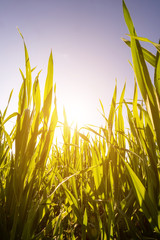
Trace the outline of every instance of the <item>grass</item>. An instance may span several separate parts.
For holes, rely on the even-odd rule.
[[[160,45],[143,38],[137,36],[132,20],[124,1],[123,2],[124,17],[129,30],[130,40],[122,39],[131,49],[134,71],[136,78],[133,101],[125,102],[125,84],[118,102],[117,97],[117,85],[115,88],[108,117],[106,118],[102,102],[102,111],[106,124],[98,130],[91,126],[85,127],[89,132],[85,135],[77,129],[73,130],[68,125],[65,110],[64,112],[63,135],[63,144],[60,149],[53,141],[54,133],[58,121],[56,101],[56,87],[53,83],[53,60],[51,51],[48,63],[48,68],[42,104],[39,83],[39,71],[32,85],[32,71],[26,46],[24,41],[26,71],[24,75],[20,69],[22,77],[22,84],[19,94],[18,110],[6,118],[7,109],[12,95],[12,91],[5,112],[0,114],[0,227],[0,239],[10,240],[73,239],[160,239],[160,233],[160,183],[160,101],[159,68],[160,62],[159,57]],[[155,46],[157,50],[156,56],[140,46],[140,41],[146,41]],[[5,131],[5,123],[13,117],[17,117],[16,124],[10,134]],[[154,81],[151,81],[146,61],[155,69]],[[129,129],[125,128],[123,113],[124,107],[127,112]],[[142,101],[138,101],[138,85],[142,96]],[[54,109],[51,113],[51,106],[54,101]],[[13,148],[16,149],[13,155]]]

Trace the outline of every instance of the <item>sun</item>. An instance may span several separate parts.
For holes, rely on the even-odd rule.
[[[67,102],[60,107],[60,104],[58,109],[62,111],[58,111],[58,119],[59,121],[58,128],[56,128],[55,135],[55,139],[57,139],[57,143],[60,144],[64,143],[63,142],[63,132],[64,114],[64,109],[68,125],[72,130],[76,129],[81,131],[83,127],[85,128],[88,123],[86,121],[86,112],[85,108],[81,102],[80,102],[75,101],[71,103]],[[84,129],[83,130],[84,132]]]
[[[68,124],[72,126],[73,127],[77,126],[78,128],[83,127],[86,123],[86,121],[85,116],[86,118],[85,107],[82,105],[83,104],[76,101],[69,104],[68,104],[65,106],[64,107],[66,114]]]

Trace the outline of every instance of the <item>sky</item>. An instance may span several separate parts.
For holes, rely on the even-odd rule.
[[[107,113],[109,110],[115,85],[115,79],[117,79],[118,93],[118,98],[126,81],[126,98],[133,98],[134,75],[133,71],[128,61],[132,61],[130,50],[122,41],[121,37],[127,38],[128,30],[124,20],[121,0],[19,0],[0,0],[0,104],[0,108],[3,112],[8,100],[9,95],[11,90],[14,89],[12,100],[9,109],[8,114],[18,110],[18,94],[22,81],[19,69],[20,68],[24,71],[25,67],[23,42],[16,27],[18,26],[24,37],[28,51],[32,68],[37,66],[32,81],[41,68],[40,80],[41,94],[43,97],[43,89],[46,78],[48,61],[51,49],[53,54],[54,68],[54,81],[57,87],[57,99],[59,120],[63,122],[63,106],[65,107],[69,123],[73,120],[79,121],[79,125],[84,124],[91,124],[99,126],[104,122],[103,118],[98,110],[101,110],[99,100],[100,98]],[[138,36],[146,37],[153,41],[158,42],[160,37],[160,30],[159,26],[160,20],[160,0],[125,0],[126,4],[128,8],[135,26]],[[150,44],[143,45],[155,53],[155,50]],[[151,69],[151,77],[153,77],[153,73]]]

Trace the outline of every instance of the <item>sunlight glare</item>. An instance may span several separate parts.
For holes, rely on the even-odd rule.
[[[67,118],[68,124],[73,126],[71,127],[73,127],[77,126],[78,128],[83,127],[86,123],[87,125],[86,121],[87,117],[85,113],[85,108],[81,102],[75,101],[73,102],[72,103],[65,106],[64,106]]]

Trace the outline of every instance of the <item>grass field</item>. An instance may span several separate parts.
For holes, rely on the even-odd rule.
[[[129,102],[125,101],[125,84],[119,100],[117,97],[117,86],[115,85],[109,116],[105,115],[103,104],[101,102],[102,112],[106,124],[98,129],[90,126],[86,127],[87,132],[85,136],[79,129],[72,130],[67,122],[67,115],[64,110],[63,137],[63,144],[60,148],[57,144],[53,144],[53,139],[58,120],[56,101],[56,86],[53,82],[53,59],[51,51],[48,63],[48,70],[45,85],[43,99],[40,92],[39,81],[39,71],[32,85],[32,71],[26,46],[24,41],[26,70],[25,74],[20,70],[23,82],[19,94],[19,100],[17,111],[6,117],[8,105],[11,99],[12,91],[5,112],[0,113],[0,240],[15,240],[80,239],[160,239],[160,154],[160,59],[159,55],[160,45],[143,38],[137,36],[134,26],[127,8],[123,0],[123,8],[124,16],[129,32],[130,40],[122,39],[131,48],[134,72],[136,77],[133,100]],[[156,56],[139,45],[142,40],[153,45],[157,50]],[[10,134],[6,132],[5,125],[12,117],[16,117],[16,124]],[[146,63],[147,61],[155,70],[154,80],[151,80]],[[123,109],[127,110],[128,124],[129,128],[126,128],[123,113]],[[138,97],[138,86],[141,92],[140,101]]]

